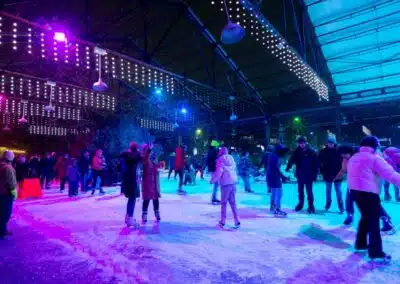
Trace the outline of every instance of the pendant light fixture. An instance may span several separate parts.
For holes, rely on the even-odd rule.
[[[105,92],[108,90],[108,86],[107,85],[102,79],[102,75],[101,66],[102,56],[106,55],[107,53],[105,50],[97,47],[95,47],[94,49],[94,53],[98,56],[99,67],[98,65],[99,72],[99,76],[98,81],[93,84],[92,89],[97,92]]]
[[[235,44],[241,41],[242,39],[245,35],[245,31],[243,27],[236,23],[234,23],[230,20],[230,16],[228,11],[228,7],[226,3],[226,0],[224,0],[225,9],[227,18],[227,24],[223,29],[221,33],[221,42],[225,44]]]
[[[238,117],[234,112],[233,106],[233,102],[235,99],[235,97],[233,96],[229,96],[229,98],[231,106],[231,112],[230,121],[234,121],[238,119]]]
[[[25,110],[27,101],[23,101],[25,100],[21,101],[22,107],[22,116],[19,120],[18,118],[18,123],[21,124],[27,124],[28,122],[26,118],[25,117]]]
[[[52,104],[52,99],[54,92],[54,88],[56,85],[56,83],[51,81],[47,81],[46,84],[46,85],[50,86],[49,104],[50,105],[45,106],[44,109],[47,112],[51,113],[55,112],[55,108]]]

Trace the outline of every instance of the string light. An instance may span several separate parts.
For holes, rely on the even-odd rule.
[[[89,70],[90,68],[90,49],[87,45],[85,48],[85,53],[86,65],[86,69]]]
[[[41,57],[44,58],[46,57],[45,52],[45,48],[44,37],[44,33],[41,33],[40,37],[41,39]]]
[[[75,66],[78,67],[80,66],[79,53],[79,45],[77,42],[75,45]]]
[[[65,41],[65,45],[64,52],[65,53],[64,56],[64,63],[67,63],[68,65],[69,61],[69,47],[67,41]]]
[[[18,27],[17,29],[18,24],[15,22],[13,23],[13,27],[12,40],[13,50],[17,50],[18,49],[17,46],[17,39]]]
[[[2,17],[0,17],[0,45],[2,45],[2,24],[3,26],[2,21]]]
[[[30,28],[28,28],[28,54],[32,54],[32,29]]]

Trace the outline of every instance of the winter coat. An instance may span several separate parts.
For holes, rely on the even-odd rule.
[[[21,182],[22,181],[26,178],[27,178],[28,174],[28,164],[26,162],[24,163],[17,162],[15,167],[16,173],[17,182]]]
[[[269,154],[268,163],[266,167],[266,177],[268,188],[272,189],[273,188],[282,188],[282,180],[286,178],[285,177],[281,171],[282,160],[281,156],[282,158],[289,150],[288,148],[282,145],[278,144],[275,148],[273,153]]]
[[[396,169],[400,167],[400,149],[393,147],[388,147],[384,152],[384,156],[390,159],[390,161],[392,164]]]
[[[320,167],[320,171],[323,177],[324,181],[329,182],[333,182],[333,181],[340,171],[341,169],[342,163],[342,159],[340,154],[336,146],[334,148],[330,148],[326,147],[324,149],[320,151],[319,156]]]
[[[67,168],[66,175],[68,182],[79,182],[80,178],[78,167],[79,166],[69,165]]]
[[[157,199],[161,197],[160,190],[160,182],[159,178],[158,165],[153,162],[149,157],[149,153],[148,151],[143,158],[143,165],[142,188],[142,196],[143,200],[153,200]]]
[[[41,164],[39,159],[35,157],[34,157],[32,158],[31,158],[28,164],[28,178],[40,178],[41,174]]]
[[[393,184],[398,187],[400,187],[400,175],[394,170],[392,166],[387,163],[383,157],[378,154],[371,147],[361,147],[359,153],[355,154],[348,162],[348,169],[347,180],[349,189],[354,190],[374,193],[379,195],[380,193],[383,179]]]
[[[127,198],[134,197],[136,198],[140,196],[139,181],[140,183],[139,178],[138,169],[142,159],[139,151],[130,152],[132,151],[129,151],[122,153],[120,159],[122,178],[121,190]]]
[[[211,183],[217,183],[217,182],[222,186],[237,184],[238,180],[238,177],[236,171],[236,165],[234,160],[232,156],[227,153],[222,155],[217,159],[216,164],[216,170],[213,174],[211,181]]]
[[[299,147],[297,148],[290,158],[286,169],[288,172],[294,164],[296,167],[296,171],[295,175],[298,180],[309,181],[314,181],[317,179],[318,171],[318,158],[316,152],[308,146],[304,150]]]
[[[55,168],[57,175],[58,178],[65,178],[67,173],[67,169],[69,162],[69,160],[64,158],[60,157],[57,161]]]
[[[92,162],[92,169],[97,171],[101,171],[105,169],[107,164],[106,164],[105,160],[103,156],[97,157],[99,156],[94,156]]]
[[[79,173],[84,174],[89,172],[90,164],[90,158],[86,158],[83,156],[79,159],[78,164]]]
[[[208,171],[212,173],[216,171],[216,163],[218,156],[218,149],[215,147],[213,147],[211,146],[208,151],[207,158],[206,157],[207,167]]]
[[[240,176],[248,176],[250,175],[251,167],[251,163],[249,159],[249,157],[242,156],[240,159],[238,167],[238,171]]]
[[[40,161],[41,167],[41,172],[44,173],[48,174],[52,172],[52,159],[50,158],[44,158]]]
[[[11,196],[12,194],[11,192],[17,188],[17,184],[16,175],[15,171],[11,164],[4,162],[6,161],[1,161],[0,164],[0,195],[3,196]]]
[[[169,169],[175,169],[175,163],[176,155],[170,155],[169,158],[169,166],[168,164]]]
[[[176,149],[175,164],[175,170],[178,171],[184,170],[185,164],[184,153],[184,149],[180,146],[179,145]]]

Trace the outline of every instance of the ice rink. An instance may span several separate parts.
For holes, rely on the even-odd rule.
[[[198,186],[187,186],[188,196],[176,195],[177,181],[162,178],[162,196],[160,208],[162,220],[160,224],[155,224],[151,204],[148,224],[137,229],[127,229],[124,223],[126,198],[119,194],[119,187],[106,188],[107,194],[103,196],[88,194],[72,199],[54,189],[45,191],[45,197],[39,200],[17,201],[14,207],[14,213],[9,226],[14,235],[0,242],[0,283],[96,283],[197,283],[272,283],[306,284],[337,283],[375,283],[400,284],[400,233],[383,237],[385,251],[393,256],[392,262],[386,265],[368,261],[367,254],[354,252],[355,225],[346,228],[342,225],[345,215],[338,214],[335,195],[331,212],[326,213],[322,210],[325,202],[324,184],[314,186],[317,214],[292,213],[297,200],[296,185],[284,185],[283,207],[289,214],[286,219],[276,218],[269,213],[269,199],[263,183],[253,184],[254,194],[245,194],[242,185],[238,186],[237,197],[242,226],[239,230],[232,229],[233,221],[228,207],[228,226],[224,230],[216,228],[220,213],[220,206],[210,205],[211,186],[205,181],[198,181]],[[400,205],[393,202],[383,202],[395,225],[400,227]],[[136,206],[136,219],[140,221],[141,201]]]

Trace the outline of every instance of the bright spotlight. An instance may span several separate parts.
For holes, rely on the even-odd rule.
[[[67,41],[66,34],[62,32],[55,32],[54,35],[54,40],[60,42],[65,42]]]

